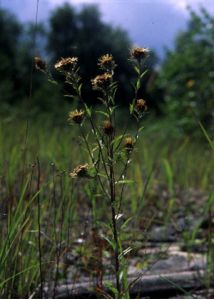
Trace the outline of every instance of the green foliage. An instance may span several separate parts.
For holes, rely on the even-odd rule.
[[[38,24],[36,29],[33,24],[21,25],[15,17],[6,11],[0,9],[0,26],[1,30],[0,47],[0,76],[1,80],[0,83],[1,105],[1,112],[6,110],[9,105],[14,106],[12,107],[22,104],[25,109],[29,112],[29,107],[34,110],[47,110],[52,111],[54,106],[53,103],[57,104],[57,89],[54,87],[51,88],[52,94],[52,99],[44,95],[48,95],[42,91],[47,90],[45,79],[34,72],[33,63],[33,57],[35,54],[35,36],[39,45],[36,50],[41,53],[43,48],[45,32],[43,25]],[[31,80],[32,82],[32,89],[31,86]]]
[[[14,115],[10,112],[6,118],[1,118],[0,135],[0,168],[1,225],[0,260],[5,263],[0,266],[0,295],[4,298],[29,298],[39,285],[39,268],[37,238],[38,233],[36,199],[37,193],[35,182],[37,175],[36,157],[40,157],[41,167],[41,187],[40,198],[41,202],[42,246],[42,267],[45,280],[54,282],[57,261],[57,254],[60,253],[62,257],[68,251],[77,250],[81,246],[85,261],[94,246],[88,246],[85,241],[81,244],[75,243],[79,237],[83,239],[82,232],[88,237],[91,226],[91,217],[90,210],[93,210],[93,220],[98,220],[97,224],[103,228],[109,215],[106,202],[101,195],[101,191],[88,180],[89,185],[85,184],[86,193],[81,183],[73,184],[66,174],[79,162],[84,161],[87,157],[86,153],[79,150],[82,143],[77,137],[78,133],[76,126],[69,126],[66,121],[63,127],[59,119],[66,118],[67,113],[60,115],[52,121],[48,114],[43,116],[39,114],[37,120],[30,119],[28,124],[19,116]],[[164,191],[170,195],[171,186],[176,189],[180,187],[183,191],[188,191],[190,187],[211,193],[213,190],[214,178],[213,174],[214,162],[213,152],[204,135],[205,144],[199,143],[186,136],[179,135],[170,120],[160,121],[149,120],[150,127],[146,124],[136,152],[128,174],[134,181],[127,189],[132,191],[124,193],[124,214],[118,221],[121,225],[121,229],[125,242],[135,248],[133,219],[139,223],[156,207],[166,214],[170,198],[163,200],[161,194],[161,189],[155,192],[154,186],[164,186]],[[213,204],[213,193],[208,203],[204,202],[201,218],[208,212],[208,208]],[[104,237],[109,236],[111,226],[103,230]],[[80,256],[71,266],[79,268]],[[165,160],[170,167],[168,172],[163,164]],[[59,271],[66,276],[63,272],[64,264],[59,266]],[[182,203],[183,209],[188,212],[188,206]],[[115,148],[121,140],[115,140]],[[11,208],[10,213],[6,215],[8,207]],[[173,218],[175,209],[169,219]],[[142,240],[142,229],[139,236]],[[192,244],[195,238],[191,235]],[[89,219],[89,223],[82,222]],[[151,223],[155,221],[150,217]],[[126,218],[131,215],[132,219]],[[123,111],[118,113],[124,115]],[[93,140],[89,138],[90,144]]]
[[[58,92],[62,87],[65,94],[70,94],[70,89],[67,84],[62,85],[62,81],[58,86],[51,86],[51,99],[45,91],[47,89],[45,79],[38,75],[34,70],[32,62],[34,56],[39,56],[46,60],[54,63],[62,57],[78,56],[81,69],[81,74],[84,79],[82,92],[84,96],[87,96],[87,103],[93,104],[97,103],[98,93],[91,90],[90,79],[96,75],[96,66],[98,57],[107,53],[112,53],[120,67],[115,69],[115,79],[119,84],[119,88],[116,95],[116,101],[126,105],[131,101],[131,93],[130,82],[134,77],[134,73],[130,63],[127,59],[130,53],[131,41],[127,33],[118,27],[114,27],[103,22],[99,11],[96,6],[85,6],[79,11],[70,5],[64,4],[54,10],[50,17],[48,26],[38,23],[36,27],[34,23],[22,24],[6,11],[0,10],[1,16],[0,20],[1,24],[0,55],[0,75],[1,79],[0,88],[2,105],[0,110],[4,110],[4,105],[17,105],[24,104],[26,111],[29,111],[29,107],[35,111],[47,111],[54,112],[59,109],[59,103],[62,108],[66,101],[62,102]],[[143,79],[143,84],[141,88],[142,95],[149,100],[155,108],[154,99],[147,86],[153,71],[152,71],[157,60],[152,52],[147,65],[149,71]],[[59,79],[56,74],[53,74]]]
[[[122,215],[124,198],[124,192],[127,185],[135,183],[127,178],[127,172],[131,163],[133,150],[139,138],[139,134],[142,129],[140,122],[146,111],[146,103],[143,99],[139,99],[142,79],[146,73],[144,65],[150,51],[145,48],[134,47],[130,54],[130,60],[137,74],[133,86],[134,93],[130,115],[135,126],[135,133],[132,137],[128,131],[129,118],[121,135],[121,128],[116,128],[116,122],[118,114],[118,107],[115,102],[115,96],[118,88],[118,84],[114,79],[114,72],[116,65],[114,58],[111,54],[106,54],[101,56],[96,64],[103,73],[91,80],[92,88],[100,94],[99,101],[102,103],[101,110],[91,109],[88,106],[82,94],[82,79],[80,75],[80,68],[78,64],[79,58],[75,57],[61,58],[55,66],[55,68],[64,78],[65,83],[72,87],[72,93],[70,96],[78,101],[78,108],[69,113],[69,121],[79,127],[79,138],[83,143],[85,147],[83,148],[88,154],[88,163],[83,165],[79,165],[70,173],[71,179],[88,180],[93,180],[94,184],[86,188],[87,194],[90,198],[92,205],[93,226],[97,229],[96,199],[93,195],[101,194],[104,201],[108,208],[110,216],[107,224],[110,228],[110,235],[105,237],[113,249],[114,272],[117,292],[115,298],[129,297],[127,273],[127,265],[125,257],[130,251],[131,247],[123,250],[120,226],[118,221]],[[50,76],[46,68],[37,68],[44,73]],[[85,186],[87,186],[85,182],[81,182]]]
[[[190,11],[191,15],[187,30],[179,34],[176,40],[175,49],[167,52],[166,58],[161,68],[158,80],[159,87],[163,88],[165,95],[165,100],[162,108],[165,113],[170,115],[174,118],[178,119],[178,123],[187,131],[192,131],[196,124],[194,118],[194,114],[206,124],[206,126],[210,126],[213,121],[213,105],[214,87],[213,83],[214,73],[214,17],[210,15],[202,8],[200,14]]]
[[[100,13],[96,6],[84,6],[81,11],[77,12],[72,6],[65,4],[65,5],[56,9],[50,19],[50,31],[48,35],[48,43],[47,47],[48,53],[51,56],[54,63],[61,57],[78,56],[80,65],[82,78],[84,78],[84,88],[83,93],[88,96],[87,102],[92,102],[97,96],[97,94],[91,91],[89,83],[91,78],[96,75],[96,66],[98,57],[107,53],[112,53],[118,63],[121,67],[119,71],[116,70],[116,80],[123,84],[118,93],[118,98],[123,103],[127,101],[130,94],[130,89],[127,88],[128,82],[133,74],[131,67],[127,60],[131,46],[131,42],[126,32],[118,28],[114,28],[111,26],[104,23],[101,19]]]
[[[16,96],[15,90],[16,84],[16,75],[18,71],[16,63],[16,53],[18,49],[17,45],[22,31],[22,28],[18,21],[12,17],[9,13],[5,11],[0,9],[0,26],[1,30],[0,47],[0,76],[1,80],[0,85],[0,94],[5,95],[5,99],[9,102]]]

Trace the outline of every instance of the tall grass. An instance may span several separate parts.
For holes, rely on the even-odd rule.
[[[86,268],[91,255],[84,246],[80,248],[77,240],[89,233],[92,226],[90,207],[94,206],[93,213],[96,219],[102,221],[106,216],[106,208],[104,203],[100,204],[99,196],[93,200],[89,192],[92,187],[88,186],[84,191],[74,189],[72,183],[67,174],[74,165],[77,155],[81,162],[86,154],[80,152],[72,146],[77,134],[74,128],[68,125],[62,126],[54,126],[48,118],[30,121],[27,128],[26,122],[16,118],[9,120],[2,119],[0,129],[0,182],[1,204],[0,277],[0,285],[1,297],[28,297],[40,292],[41,270],[44,285],[53,281],[56,289],[61,277],[67,277],[67,265],[62,263],[64,256],[74,249],[84,257],[82,261]],[[164,128],[172,126],[161,121],[158,125],[146,127],[144,131],[135,156],[135,163],[129,171],[135,183],[125,198],[125,214],[129,213],[139,220],[145,212],[145,206],[150,205],[159,206],[159,200],[154,192],[154,187],[158,185],[163,187],[173,198],[174,191],[178,188],[185,190],[191,188],[204,190],[207,194],[211,194],[214,177],[212,172],[214,163],[213,153],[209,149],[209,145],[203,142],[195,141],[186,136],[180,136],[179,140],[170,130],[164,133]],[[38,225],[38,194],[40,199],[41,251],[41,265],[39,264]],[[38,169],[37,156],[39,160],[41,171],[39,188],[38,185]],[[88,220],[87,227],[83,226],[82,220]],[[170,218],[174,210],[172,206],[172,210],[168,212]],[[96,201],[100,205],[94,205],[92,201]],[[169,202],[165,205],[169,208]],[[147,121],[151,124],[151,120]]]

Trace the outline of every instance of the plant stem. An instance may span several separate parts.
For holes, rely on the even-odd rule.
[[[111,208],[112,222],[113,232],[115,247],[114,251],[115,261],[115,270],[116,286],[118,293],[118,298],[120,298],[121,294],[121,287],[119,277],[120,266],[119,257],[119,243],[117,225],[116,220],[115,201],[115,185],[114,166],[113,167],[114,154],[112,141],[112,137],[110,138],[109,153],[109,161],[110,181],[110,192]]]
[[[41,215],[40,198],[40,193],[39,195],[40,187],[40,174],[41,174],[39,158],[37,156],[37,166],[38,170],[37,187],[37,193],[38,191],[37,200],[37,214],[38,220],[37,218],[38,224],[38,244],[39,256],[39,260],[40,278],[40,297],[43,298],[43,284],[42,267],[42,259],[41,242]]]

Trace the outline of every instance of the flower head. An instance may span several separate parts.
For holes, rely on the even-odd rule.
[[[71,120],[75,123],[77,124],[81,124],[84,118],[85,113],[83,112],[85,111],[79,110],[75,109],[77,110],[69,112],[69,120]]]
[[[147,110],[148,108],[146,104],[146,101],[142,99],[138,99],[136,102],[136,107],[135,105],[137,112],[141,113],[139,112],[143,112]]]
[[[133,49],[132,47],[131,54],[131,58],[138,60],[139,60],[143,59],[147,57],[149,53],[149,49],[148,48],[134,47]]]
[[[44,61],[39,57],[34,57],[34,61],[36,69],[40,70],[41,71],[45,72],[47,68],[46,62]]]
[[[186,84],[187,88],[191,89],[189,88],[192,88],[195,84],[195,80],[190,79],[189,82],[188,80]]]
[[[91,80],[92,84],[92,86],[94,89],[101,88],[105,88],[111,83],[112,75],[106,72],[106,73],[96,76],[95,78]]]
[[[78,60],[78,58],[76,57],[69,57],[67,58],[60,58],[62,59],[58,61],[54,66],[56,70],[61,71],[68,72],[72,70],[76,67]]]
[[[125,137],[124,143],[125,149],[126,149],[128,153],[133,150],[134,145],[132,137],[127,137],[126,139]]]
[[[116,65],[112,55],[107,54],[102,56],[101,56],[98,61],[98,67],[99,65],[101,69],[108,71],[113,71],[115,69]]]
[[[85,165],[80,165],[78,166],[69,174],[71,178],[75,178],[77,177],[82,178],[86,178],[90,177],[88,173],[89,165],[87,164],[83,164]]]
[[[103,122],[103,127],[102,125],[103,130],[106,135],[112,135],[114,131],[114,128],[112,124],[109,120],[107,120]]]

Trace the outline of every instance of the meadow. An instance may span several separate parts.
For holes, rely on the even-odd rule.
[[[55,287],[68,276],[72,277],[74,281],[86,277],[99,279],[101,275],[96,269],[96,236],[108,236],[109,228],[102,223],[108,224],[108,205],[99,194],[93,194],[93,187],[90,182],[73,182],[68,175],[77,163],[77,158],[81,163],[86,157],[86,153],[79,151],[80,144],[76,127],[66,123],[67,116],[62,114],[62,120],[55,119],[51,121],[46,116],[31,120],[22,120],[16,116],[1,119],[0,134],[1,155],[0,159],[1,171],[1,210],[0,275],[1,297],[14,298],[34,296],[34,293],[39,293],[41,285],[54,284]],[[212,172],[214,163],[213,152],[204,134],[198,124],[198,138],[190,137],[178,132],[176,125],[164,119],[163,121],[147,117],[134,156],[133,163],[129,171],[129,177],[134,180],[132,185],[128,186],[124,198],[124,218],[130,220],[122,235],[125,246],[133,248],[128,257],[136,256],[136,249],[143,246],[147,239],[147,232],[152,226],[157,225],[177,224],[178,218],[189,219],[194,218],[198,220],[190,232],[188,225],[179,236],[179,241],[188,249],[198,244],[198,234],[201,240],[201,248],[204,244],[207,252],[207,233],[201,235],[200,224],[206,220],[211,210],[212,201],[211,196],[214,177]],[[102,255],[102,259],[106,260],[104,271],[102,267],[102,274],[110,274],[112,270],[109,246],[105,245]],[[73,271],[67,272],[73,266]]]

